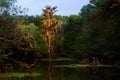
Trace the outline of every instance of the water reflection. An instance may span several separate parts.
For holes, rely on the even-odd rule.
[[[46,80],[52,80],[53,70],[53,68],[50,60],[48,67],[48,70],[46,74],[47,78]]]
[[[43,65],[43,62],[41,66],[40,64],[38,68],[37,66],[36,72],[40,73],[40,76],[34,76],[36,77],[32,76],[16,77],[7,77],[7,74],[5,77],[1,76],[3,77],[0,76],[0,80],[120,80],[120,76],[119,72],[120,68],[105,68],[101,67],[97,68],[99,67],[94,68],[96,67],[92,68],[70,68],[60,67],[62,68],[58,67],[52,67],[57,64],[53,63],[49,63],[49,66],[48,63],[44,63]]]
[[[83,68],[72,68],[58,67],[52,67],[56,64],[51,63],[53,64],[49,64],[48,69],[49,70],[44,73],[47,75],[47,78],[45,78],[45,75],[42,80],[120,80],[120,76],[119,78],[120,75],[119,72],[120,68],[114,68],[116,67],[112,68],[98,67],[93,67],[89,68],[91,67]]]

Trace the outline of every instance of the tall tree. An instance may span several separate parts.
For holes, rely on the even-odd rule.
[[[16,6],[13,4],[17,1],[15,0],[0,0],[0,54],[4,57],[5,61],[7,59],[14,62],[22,68],[22,70],[29,72],[32,70],[29,68],[33,67],[33,65],[31,66],[29,65],[33,63],[33,59],[29,58],[34,55],[33,53],[35,46],[34,47],[34,42],[36,38],[35,36],[36,32],[35,34],[37,27],[33,24],[27,25],[23,24],[23,17],[19,16],[17,16],[15,15],[21,14],[25,11],[24,10],[21,12],[22,9],[17,6]],[[32,54],[27,54],[27,53],[31,53]],[[10,53],[12,54],[9,54]],[[8,54],[10,55],[7,55]]]
[[[20,8],[22,7],[14,4],[18,1],[16,0],[0,0],[0,16],[1,14],[4,15],[14,15],[23,14],[28,10],[25,8]]]
[[[45,33],[41,36],[43,36],[43,39],[45,43],[48,50],[49,58],[50,61],[51,59],[52,54],[54,51],[54,45],[55,47],[54,43],[56,39],[58,36],[58,34],[60,34],[62,28],[61,27],[62,21],[57,19],[54,17],[54,12],[55,14],[56,10],[57,7],[46,6],[45,10],[44,8],[43,11],[43,20],[42,20],[44,28],[43,33]]]

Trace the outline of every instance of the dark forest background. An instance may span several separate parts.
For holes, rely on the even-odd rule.
[[[55,18],[60,20],[63,22],[62,27],[63,28],[62,39],[57,40],[55,41],[54,52],[52,57],[54,58],[61,57],[69,58],[74,60],[79,63],[79,62],[83,60],[88,60],[90,63],[93,59],[97,59],[101,64],[112,64],[116,65],[120,64],[120,0],[90,0],[89,4],[84,6],[78,14],[79,15],[74,15],[66,16],[56,15],[54,16]],[[42,21],[43,20],[43,16],[42,15],[34,16],[22,15],[28,10],[15,5],[13,4],[17,1],[15,0],[1,0],[0,3],[0,64],[1,66],[7,63],[7,64],[11,64],[15,62],[22,65],[26,63],[29,64],[33,63],[37,60],[40,60],[44,58],[48,58],[47,49],[44,42],[41,37],[42,33],[42,29],[44,28]]]

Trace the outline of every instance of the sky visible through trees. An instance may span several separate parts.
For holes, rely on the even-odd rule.
[[[26,13],[29,15],[40,15],[42,12],[42,8],[46,6],[47,5],[53,6],[57,6],[58,8],[57,7],[58,11],[55,13],[58,15],[63,15],[78,14],[79,13],[81,8],[85,5],[89,3],[89,0],[18,0],[17,3],[17,5],[21,5],[21,6],[29,9],[30,10]]]

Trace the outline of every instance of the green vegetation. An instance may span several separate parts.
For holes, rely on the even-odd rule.
[[[110,65],[105,65],[99,64],[95,65],[89,64],[72,64],[68,65],[57,65],[52,67],[62,67],[75,68],[84,68],[89,67],[93,68],[98,67],[105,67],[103,68],[107,67],[105,68],[113,67],[111,68],[116,67],[118,67],[119,69],[120,66]]]
[[[0,74],[0,77],[20,77],[18,78],[22,77],[27,76],[37,77],[35,76],[40,76],[40,74],[38,73],[33,73],[35,72],[31,73],[6,73],[2,74],[4,73]]]
[[[72,59],[68,58],[64,58],[60,57],[62,58],[57,57],[56,59],[51,59],[51,61],[72,61]],[[40,61],[49,61],[49,59],[43,59]]]
[[[77,15],[63,16],[53,15],[56,11],[56,7],[52,7],[48,6],[45,10],[43,8],[44,14],[40,16],[34,16],[22,15],[27,10],[25,9],[20,9],[22,8],[14,5],[14,4],[16,0],[1,0],[0,3],[0,72],[8,72],[10,67],[14,67],[13,66],[18,68],[24,72],[28,72],[30,73],[34,70],[35,66],[43,60],[44,61],[48,59],[48,54],[49,52],[49,57],[52,56],[52,61],[73,60],[75,64],[76,63],[79,65],[70,65],[70,67],[76,67],[74,66],[81,67],[79,66],[83,67],[90,66],[92,65],[85,65],[86,64],[95,64],[98,66],[104,66],[98,64],[113,65],[120,65],[120,30],[120,4],[119,0],[90,0],[90,3],[82,8],[80,13]],[[47,9],[53,9],[51,13],[46,12]],[[59,57],[65,57],[63,58],[57,58]]]

